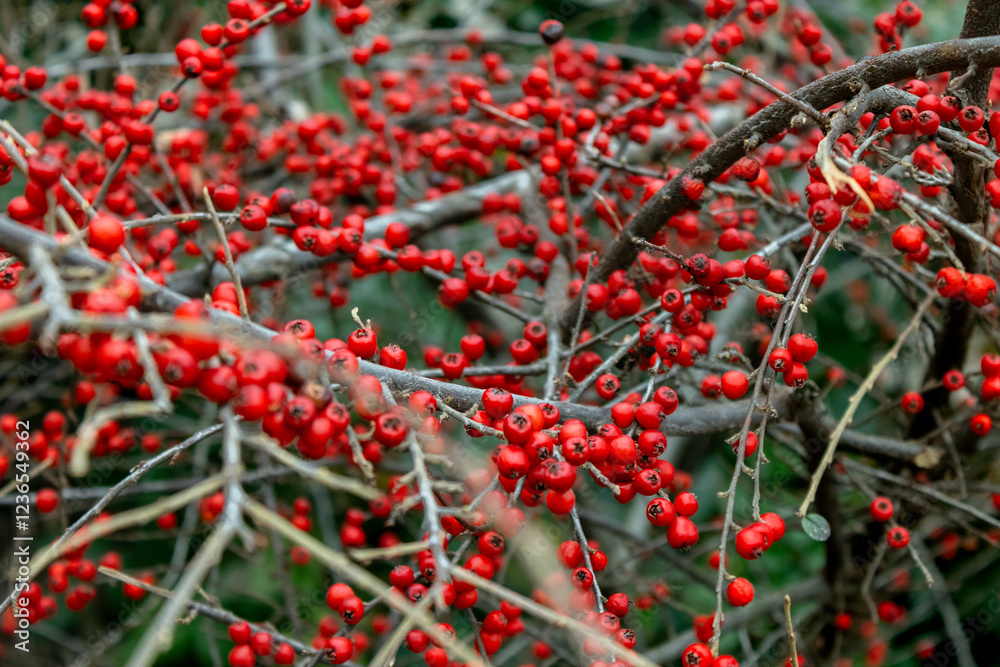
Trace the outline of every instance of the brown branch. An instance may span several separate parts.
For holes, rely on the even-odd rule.
[[[756,85],[766,90],[771,94],[794,107],[817,122],[822,127],[826,127],[830,120],[814,107],[782,91],[754,73],[749,69],[740,68],[733,64],[721,61],[715,61],[704,66],[705,71],[715,71],[721,69],[734,73]]]
[[[791,614],[791,600],[790,596],[786,594],[783,599],[784,603],[784,611],[791,655],[791,664],[796,667],[799,665],[796,642],[796,635]]]
[[[719,563],[716,584],[716,607],[713,623],[713,632],[710,644],[713,656],[717,656],[724,619],[723,606],[723,583],[728,574],[726,553],[730,530],[736,527],[733,520],[737,487],[743,471],[749,432],[756,416],[763,425],[774,409],[772,403],[774,396],[774,377],[777,372],[770,369],[767,364],[769,356],[776,346],[784,326],[795,316],[790,302],[786,302],[779,313],[776,326],[757,370],[750,405],[744,417],[736,446],[736,459],[728,488],[718,495],[727,499],[718,551]],[[792,293],[807,289],[805,277],[820,239],[820,235],[815,233],[804,258],[804,263],[800,268],[790,289]],[[767,395],[763,402],[757,405],[763,395],[766,383]],[[764,412],[764,417],[759,417],[759,411]],[[762,429],[758,437],[763,437]]]
[[[963,225],[984,231],[992,211],[985,197],[986,167],[966,153],[956,152],[952,157],[954,165],[954,175],[951,189],[953,214]],[[968,345],[975,318],[975,309],[962,300],[950,300],[944,319],[943,331],[936,337],[934,355],[926,370],[925,381],[933,381],[954,368],[961,368],[968,353]],[[1000,33],[1000,4],[992,0],[969,0],[960,38],[989,38]],[[995,63],[986,58],[971,57],[968,65],[976,65],[976,70],[954,94],[966,105],[975,105],[985,109]],[[916,415],[911,423],[910,436],[918,437],[934,428],[933,411],[947,406],[949,393],[946,388],[940,387],[924,393],[925,409]],[[956,254],[968,271],[976,273],[982,271],[983,261],[982,252],[974,243],[958,235],[953,235]],[[960,77],[965,67],[953,67],[951,77]]]
[[[596,269],[595,282],[605,282],[614,271],[631,265],[639,252],[633,241],[637,237],[648,240],[674,216],[690,203],[682,192],[681,183],[686,177],[700,179],[707,183],[713,181],[747,152],[786,129],[799,110],[779,99],[743,122],[703,152],[679,175],[670,181],[639,210],[605,253]],[[865,59],[852,66],[822,78],[798,90],[793,97],[817,109],[823,109],[854,96],[866,84],[872,89],[921,73],[928,75],[965,68],[972,59],[984,68],[1000,64],[1000,39],[991,36],[975,39],[962,39],[909,48]],[[562,314],[563,330],[570,330],[578,308],[573,302]]]

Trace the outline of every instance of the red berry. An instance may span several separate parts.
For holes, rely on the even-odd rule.
[[[324,652],[327,657],[334,664],[342,664],[348,661],[352,657],[354,650],[354,645],[349,637],[341,636],[336,636],[328,639],[324,648]]]
[[[517,479],[524,476],[528,471],[530,467],[530,463],[528,457],[523,448],[516,445],[509,445],[502,448],[497,460],[498,471],[501,476],[508,479]]]
[[[754,594],[754,587],[746,578],[736,578],[728,584],[726,593],[729,603],[735,606],[744,606],[748,604],[753,600]]]
[[[761,516],[761,521],[771,528],[772,534],[772,543],[778,541],[784,536],[785,530],[785,522],[780,516],[774,513],[764,513]]]
[[[547,507],[553,514],[560,515],[568,514],[572,509],[575,503],[575,495],[572,491],[558,492],[554,490],[549,490],[546,494],[545,499],[545,503]]]
[[[683,550],[689,548],[698,542],[699,531],[693,522],[686,517],[681,516],[677,516],[674,521],[670,523],[667,529],[667,536],[668,542],[674,549]]]
[[[636,493],[645,496],[650,496],[659,492],[663,485],[663,476],[660,470],[655,468],[641,469],[631,481],[631,491],[628,486],[628,482],[625,482],[626,486],[623,491],[619,486],[620,492],[616,499],[621,503],[628,502]],[[627,466],[620,471],[623,476],[627,476],[632,474],[631,466]],[[613,470],[617,479],[619,473],[619,468],[615,467]]]
[[[996,283],[993,278],[982,274],[969,274],[965,283],[963,295],[968,302],[977,307],[981,308],[993,302],[996,296]]]
[[[970,428],[976,435],[983,436],[990,432],[992,425],[992,421],[989,415],[983,413],[979,413],[970,418]]]
[[[344,599],[336,609],[344,622],[349,625],[355,625],[361,621],[364,615],[364,604],[362,600],[356,596],[352,595]]]
[[[892,517],[894,510],[891,500],[885,497],[880,496],[873,499],[869,509],[872,519],[881,522],[886,522]]]
[[[760,163],[752,157],[743,157],[733,167],[734,174],[741,180],[748,182],[756,180],[760,173]]]
[[[767,277],[771,273],[770,261],[765,257],[756,254],[751,256],[747,259],[745,267],[747,277],[754,280],[761,280]]]
[[[696,496],[690,492],[682,492],[675,497],[674,502],[675,509],[678,516],[687,517],[693,516],[698,511],[698,504]]]
[[[475,361],[482,357],[486,350],[486,343],[482,336],[475,334],[470,334],[462,337],[460,343],[462,352],[469,361]]]
[[[681,655],[681,663],[683,667],[712,667],[714,659],[711,649],[706,644],[700,643],[696,643],[688,646]]]
[[[930,135],[934,134],[938,131],[942,118],[934,111],[926,110],[917,114],[916,121],[916,130],[923,135]]]
[[[747,435],[744,456],[745,459],[751,457],[756,451],[759,443],[757,434],[753,432],[749,432]],[[736,454],[738,453],[740,441],[737,438],[732,444],[733,453]]]
[[[894,231],[892,238],[892,243],[893,247],[902,252],[912,253],[918,251],[925,238],[925,234],[922,228],[915,225],[902,225]]]
[[[594,579],[593,573],[585,567],[578,567],[570,574],[570,580],[574,587],[583,590],[588,590],[593,587]]]
[[[766,542],[764,536],[761,531],[753,526],[750,526],[739,531],[736,536],[735,543],[736,549],[738,554],[745,559],[749,560],[753,560],[757,558],[762,554],[766,547]]]
[[[705,182],[699,179],[686,175],[681,178],[681,189],[685,197],[686,197],[690,200],[697,200],[701,198],[705,188]]]
[[[36,506],[39,511],[44,514],[48,514],[55,510],[59,502],[59,496],[56,490],[49,488],[45,488],[38,491],[36,498]]]
[[[836,202],[831,199],[823,199],[814,203],[810,208],[807,214],[811,223],[818,231],[826,233],[835,230],[842,220],[841,208]]]
[[[964,375],[960,370],[953,369],[947,372],[946,372],[942,379],[942,383],[948,391],[955,391],[965,386],[965,379]]]
[[[675,510],[671,502],[665,498],[654,498],[647,504],[646,515],[651,524],[658,527],[665,527],[670,525],[674,520],[676,515]]]
[[[500,419],[505,417],[512,411],[514,399],[512,395],[508,392],[502,389],[496,388],[489,388],[484,391],[482,397],[483,408],[492,419]]]
[[[351,333],[347,341],[348,349],[360,358],[369,358],[375,355],[378,349],[377,339],[375,334],[371,329],[365,328],[360,328]]]
[[[916,123],[917,109],[908,105],[904,105],[894,109],[890,115],[890,124],[894,132],[901,134],[912,134],[916,129]]]
[[[243,644],[233,648],[229,655],[228,659],[230,667],[254,667],[256,660],[255,655],[249,644]]]
[[[223,184],[216,187],[212,194],[212,201],[216,208],[223,211],[230,211],[236,208],[239,202],[239,192],[234,186],[227,184]]]
[[[902,24],[908,27],[914,27],[920,22],[923,16],[922,10],[910,0],[903,0],[897,4],[895,11],[896,19]]]
[[[902,527],[897,526],[890,529],[887,536],[887,540],[890,547],[894,549],[901,549],[906,547],[909,543],[910,539],[910,535],[908,530]]]
[[[960,111],[957,119],[960,126],[965,132],[974,132],[982,128],[985,122],[985,115],[982,109],[976,106],[967,106]]]
[[[664,408],[657,401],[651,401],[640,404],[635,410],[635,419],[642,428],[647,429],[658,429],[666,415]]]
[[[274,659],[275,663],[279,665],[290,665],[294,664],[295,656],[296,655],[294,649],[289,644],[282,643],[275,652]]]
[[[609,596],[605,606],[608,612],[612,613],[620,618],[624,618],[627,614],[629,605],[629,597],[623,593],[616,593]]]
[[[270,634],[266,632],[259,632],[254,634],[250,643],[251,648],[256,655],[265,657],[271,654],[272,646],[271,648],[272,638]]]
[[[340,583],[335,583],[328,590],[326,600],[327,604],[332,610],[337,611],[342,602],[353,595],[353,591],[350,586]]]
[[[922,396],[919,392],[909,392],[904,394],[901,400],[901,406],[904,411],[909,414],[916,414],[922,410],[924,405],[924,400]]]
[[[721,389],[723,394],[732,401],[743,397],[746,393],[749,387],[749,382],[745,372],[733,370],[724,373],[721,379]]]
[[[115,252],[121,247],[125,240],[124,228],[121,222],[115,218],[105,215],[99,215],[88,224],[88,242],[90,246],[106,254],[111,254]]]
[[[611,374],[605,374],[597,378],[595,384],[595,388],[600,398],[606,401],[615,397],[621,388],[620,382],[617,377]]]
[[[980,366],[982,374],[988,378],[1000,376],[1000,355],[994,354],[986,354],[982,356]]]
[[[778,348],[773,350],[769,357],[768,363],[771,368],[776,371],[783,372],[791,368],[793,361],[793,357],[790,351],[784,348]]]
[[[794,361],[805,363],[809,362],[814,357],[818,350],[818,346],[815,340],[808,335],[796,333],[789,338],[787,349],[791,354]]]
[[[939,293],[946,298],[953,298],[962,295],[965,289],[966,277],[962,272],[957,269],[950,267],[946,267],[939,271],[936,278],[936,286]]]
[[[458,278],[450,277],[442,281],[439,289],[438,296],[441,303],[447,307],[454,307],[468,299],[470,292],[469,285],[463,280]]]

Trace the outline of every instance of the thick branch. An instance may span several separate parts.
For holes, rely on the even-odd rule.
[[[962,223],[979,231],[984,230],[991,213],[985,195],[986,169],[983,164],[967,153],[957,151],[952,157],[954,164],[954,178],[950,189],[953,201],[953,216]],[[945,317],[943,330],[936,338],[934,355],[926,371],[925,381],[933,381],[952,368],[961,368],[967,355],[969,341],[975,318],[975,309],[963,300],[950,300]],[[1000,33],[1000,4],[993,0],[970,0],[966,13],[961,38],[989,38]],[[969,60],[977,69],[954,94],[966,105],[975,105],[985,108],[993,73],[993,63],[977,57]],[[932,430],[935,425],[932,416],[934,410],[947,405],[949,392],[943,386],[925,392],[925,410],[916,416],[911,425],[910,436],[918,437]],[[983,260],[981,250],[969,240],[953,234],[955,245],[954,252],[968,271],[978,274],[982,269]],[[953,67],[952,78],[959,76],[963,73]]]
[[[376,376],[394,393],[406,395],[419,390],[426,390],[461,413],[478,405],[483,392],[471,387],[438,381],[413,373],[396,370],[361,360],[360,372]],[[696,435],[730,431],[742,425],[750,403],[744,400],[703,406],[681,407],[665,420],[662,430],[669,435]],[[31,246],[39,245],[52,254],[59,246],[55,239],[0,215],[0,249],[22,258],[28,256]],[[846,431],[843,436],[843,446],[849,450],[909,461],[913,461],[925,449],[911,443]],[[277,332],[251,321],[241,319],[225,311],[209,309],[210,321],[226,328],[244,340],[267,344]],[[137,276],[144,290],[144,309],[170,313],[178,306],[188,301],[187,297],[141,276]],[[610,411],[604,408],[565,402],[553,402],[564,419],[580,419],[590,428],[595,428],[609,420]],[[61,262],[71,265],[88,267],[102,272],[114,270],[112,266],[79,248],[64,248],[60,258]],[[773,405],[780,418],[787,418],[791,393],[783,390],[775,393]],[[544,403],[541,399],[515,396],[515,405]]]
[[[447,196],[418,203],[408,208],[365,220],[364,238],[368,241],[384,237],[388,225],[393,222],[401,222],[409,227],[412,238],[442,226],[462,223],[481,215],[483,198],[488,194],[514,192],[524,194],[530,189],[532,181],[530,170],[522,170],[494,178],[466,188]],[[349,259],[345,254],[338,252],[322,257],[298,249],[289,237],[281,237],[270,244],[256,248],[242,255],[235,264],[243,285],[251,286],[320,268],[330,263]],[[217,263],[210,267],[204,266],[177,273],[169,277],[168,284],[172,289],[189,296],[197,296],[215,284],[230,279],[225,266]]]
[[[595,282],[605,282],[613,271],[630,266],[639,252],[633,238],[650,238],[689,203],[680,188],[684,177],[701,179],[707,183],[713,181],[754,147],[785,130],[799,110],[779,99],[763,109],[726,134],[701,154],[679,175],[670,181],[640,209],[606,252],[596,269]],[[872,89],[916,75],[918,71],[928,75],[964,68],[973,60],[981,67],[992,67],[1000,63],[1000,40],[992,36],[975,39],[961,39],[910,48],[865,59],[852,66],[824,77],[798,90],[793,97],[817,109],[825,109],[854,95],[866,84]],[[563,313],[562,328],[568,331],[572,326],[577,307],[572,303]]]

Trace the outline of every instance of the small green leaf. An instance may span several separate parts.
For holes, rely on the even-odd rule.
[[[827,520],[821,514],[812,513],[805,516],[802,521],[802,526],[805,533],[813,540],[823,542],[830,538],[831,532],[831,528]]]

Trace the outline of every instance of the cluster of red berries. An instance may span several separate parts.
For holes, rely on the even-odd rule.
[[[894,13],[881,13],[876,16],[873,22],[874,28],[879,36],[880,49],[884,52],[896,50],[902,47],[902,31],[906,28],[912,28],[918,25],[923,17],[923,12],[912,0],[902,0],[896,4]]]
[[[229,663],[231,667],[254,667],[257,656],[264,657],[272,656],[276,665],[293,665],[296,654],[293,648],[286,643],[281,643],[276,646],[270,633],[263,631],[254,633],[248,622],[238,622],[230,625],[228,630],[230,639],[237,644],[229,653]],[[327,654],[333,664],[341,664],[351,657],[351,651],[347,651],[346,657],[341,658],[341,653],[328,650]],[[338,638],[346,640],[349,646],[351,642],[345,638]]]
[[[894,506],[890,499],[882,496],[879,496],[872,499],[869,509],[870,514],[873,519],[878,522],[883,523],[889,522],[892,518],[894,513]],[[887,534],[887,542],[890,547],[894,549],[900,549],[906,547],[910,539],[909,531],[904,527],[893,525],[889,530]]]
[[[768,359],[768,365],[774,370],[781,373],[786,385],[792,387],[802,387],[810,376],[804,364],[813,359],[819,349],[815,339],[807,335],[798,333],[790,336],[787,342],[787,347],[780,347],[773,350]]]
[[[946,298],[962,298],[977,307],[983,307],[993,302],[996,296],[997,288],[995,280],[991,277],[983,274],[967,273],[951,267],[947,267],[940,270],[937,275],[936,284],[938,292]]]
[[[122,559],[116,551],[107,551],[96,563],[84,557],[87,546],[83,546],[49,565],[46,571],[45,589],[37,582],[31,582],[19,597],[27,602],[22,608],[26,610],[28,622],[33,624],[52,617],[58,612],[60,599],[67,609],[74,612],[81,612],[97,595],[95,578],[99,567],[122,570]],[[122,592],[127,597],[136,601],[148,594],[142,587],[134,584],[123,584]],[[136,577],[144,584],[151,585],[156,581],[151,573],[145,572]],[[5,632],[13,617],[7,612],[0,619],[0,626]],[[102,515],[105,520],[109,515]]]
[[[1000,397],[1000,355],[992,354],[983,354],[980,360],[980,372],[972,376],[981,376],[979,387],[979,396],[985,408]],[[906,414],[915,415],[924,409],[924,396],[921,392],[909,391],[900,398],[900,406]],[[986,436],[992,429],[992,418],[986,411],[974,413],[969,420],[969,429],[978,436]],[[952,369],[944,374],[940,384],[949,392],[958,392],[966,388],[967,376],[958,370]],[[976,397],[966,390],[963,402],[968,408],[975,408],[977,404]]]

